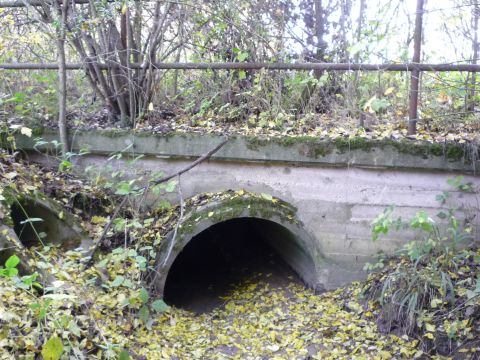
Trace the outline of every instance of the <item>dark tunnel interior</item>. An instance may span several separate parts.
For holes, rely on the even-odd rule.
[[[292,281],[301,282],[295,273],[275,250],[273,244],[281,238],[285,241],[293,241],[293,234],[281,225],[270,221],[256,218],[237,218],[213,225],[193,238],[178,255],[169,271],[164,288],[164,298],[167,304],[199,313],[207,312],[221,305],[223,301],[220,297],[227,295],[234,285],[254,276],[269,283],[273,286],[280,286]]]
[[[62,247],[64,249],[71,249],[80,246],[82,239],[80,234],[76,231],[74,227],[65,220],[66,214],[62,216],[63,220],[59,217],[55,209],[42,204],[38,201],[31,199],[22,199],[12,204],[10,209],[14,227],[14,230],[20,241],[25,247],[29,247],[48,244]]]
[[[48,213],[45,209],[32,202],[26,202],[22,203],[14,203],[11,207],[11,215],[14,225],[14,230],[22,244],[27,247],[39,244],[40,240],[38,239],[48,235],[52,232],[51,225],[52,221],[51,220],[52,215]]]

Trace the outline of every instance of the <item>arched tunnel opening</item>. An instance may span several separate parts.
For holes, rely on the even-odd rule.
[[[61,245],[64,248],[72,248],[79,245],[81,241],[80,235],[62,220],[58,218],[57,213],[53,210],[33,199],[26,198],[24,199],[19,199],[11,205],[11,216],[13,223],[13,229],[22,244],[26,247],[30,247],[45,244]]]
[[[28,247],[49,241],[47,237],[51,237],[54,233],[52,226],[54,223],[53,214],[43,207],[38,205],[33,201],[23,201],[23,200],[13,204],[11,207],[11,216],[14,226],[14,230],[19,239],[24,246]]]
[[[285,227],[272,221],[256,218],[236,218],[213,225],[192,238],[178,255],[171,266],[166,279],[163,293],[166,304],[200,313],[207,312],[221,305],[225,301],[221,298],[226,296],[235,285],[253,277],[258,281],[265,281],[274,287],[285,286],[291,282],[303,283],[297,273],[303,272],[303,279],[308,278],[314,270],[313,262],[309,256],[297,243],[295,235]]]

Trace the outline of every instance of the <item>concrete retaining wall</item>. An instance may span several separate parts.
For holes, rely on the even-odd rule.
[[[247,138],[236,137],[208,162],[203,163],[183,176],[181,180],[183,196],[188,197],[201,193],[243,188],[256,193],[268,193],[290,203],[298,209],[297,217],[328,261],[356,276],[345,276],[340,272],[332,272],[322,279],[326,288],[333,288],[355,277],[363,277],[362,266],[379,250],[390,252],[416,235],[408,232],[390,234],[375,243],[371,239],[371,222],[387,205],[396,204],[396,215],[408,218],[420,210],[426,210],[434,216],[441,208],[434,197],[443,191],[453,191],[446,181],[461,173],[478,188],[480,179],[474,174],[479,164],[477,158],[478,150],[454,144],[441,147],[427,143],[405,142],[400,146],[386,142],[351,141],[355,145],[350,148],[343,143],[328,143],[311,139],[280,139],[255,141]],[[125,132],[103,134],[99,133],[79,132],[74,137],[74,149],[87,148],[91,153],[75,159],[79,168],[95,165],[101,170],[111,171],[121,169],[132,172],[140,170],[159,171],[169,174],[181,169],[191,162],[191,158],[203,154],[222,141],[222,137],[213,135],[161,135],[133,134]],[[445,207],[460,206],[463,217],[472,219],[478,227],[478,215],[479,207],[476,195],[454,192]],[[127,166],[125,157],[107,163],[106,155],[126,148],[131,155],[146,154],[132,166]],[[32,139],[18,137],[18,144],[25,149],[33,149]],[[48,161],[44,156],[30,153],[35,160]],[[43,133],[45,140],[56,135]]]

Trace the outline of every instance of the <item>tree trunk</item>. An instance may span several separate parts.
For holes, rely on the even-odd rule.
[[[131,24],[130,19],[130,10],[127,4],[126,13],[126,48],[126,55],[128,91],[129,124],[130,126],[134,127],[135,123],[136,115],[137,111],[135,102],[135,92],[134,75],[132,69],[131,70],[132,50],[134,49],[133,44],[133,37]]]
[[[66,60],[65,47],[66,31],[65,26],[67,17],[68,5],[68,0],[63,0],[62,7],[57,3],[56,3],[58,14],[61,19],[57,32],[58,38],[57,42],[58,60],[59,65],[58,72],[58,91],[59,109],[58,119],[59,135],[61,146],[62,156],[65,157],[69,149],[66,120],[66,99],[67,95],[66,76]]]
[[[325,62],[325,57],[327,45],[326,41],[324,39],[325,25],[323,13],[324,10],[322,4],[322,0],[315,0],[314,5],[315,29],[315,35],[317,40],[316,45],[316,50],[315,59],[319,62]],[[316,78],[320,78],[324,72],[320,70],[315,70],[314,73]]]
[[[409,107],[409,113],[408,134],[413,136],[416,132],[416,128],[418,113],[418,106],[419,84],[420,71],[416,68],[414,68],[411,73],[411,83]],[[417,0],[416,13],[414,36],[414,51],[413,58],[412,62],[417,64],[420,63],[421,50],[422,32],[422,26],[423,12],[424,0]]]
[[[472,64],[476,65],[478,61],[477,59],[478,57],[479,44],[478,39],[478,29],[480,13],[480,9],[478,0],[473,1],[474,8],[472,13],[473,19],[473,27],[472,32],[473,30],[472,43]],[[467,111],[475,111],[475,98],[476,90],[475,92],[476,82],[476,72],[472,72],[470,80],[470,91],[467,97]]]
[[[357,45],[361,41],[363,25],[363,21],[365,14],[366,4],[366,0],[360,0],[360,6],[356,32],[356,37]],[[358,99],[359,94],[358,87],[359,77],[359,73],[357,70],[354,75],[354,88],[355,94],[354,99]],[[362,108],[360,110],[359,123],[359,127],[361,128],[365,127],[365,115]],[[360,60],[360,51],[356,50],[358,51],[354,54],[354,62],[359,64]]]
[[[350,19],[351,15],[351,6],[352,8],[351,0],[340,0],[341,12],[339,26],[340,26],[339,30],[341,42],[338,52],[339,54],[339,62],[349,63],[351,59],[349,55],[348,46],[347,33],[348,29],[352,27],[348,20]]]

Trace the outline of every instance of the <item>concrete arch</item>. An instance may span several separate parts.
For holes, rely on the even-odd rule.
[[[276,240],[268,243],[299,276],[308,286],[317,289],[323,289],[324,287],[319,276],[324,270],[327,264],[314,237],[305,230],[301,221],[297,218],[295,207],[281,200],[266,194],[247,193],[239,196],[239,192],[231,192],[236,195],[219,200],[214,200],[205,205],[192,210],[186,216],[174,239],[174,231],[169,233],[160,248],[160,255],[156,267],[157,271],[153,281],[156,292],[163,297],[165,285],[169,272],[177,257],[188,244],[198,235],[217,224],[225,224],[234,219],[250,219],[255,220],[256,231]]]

